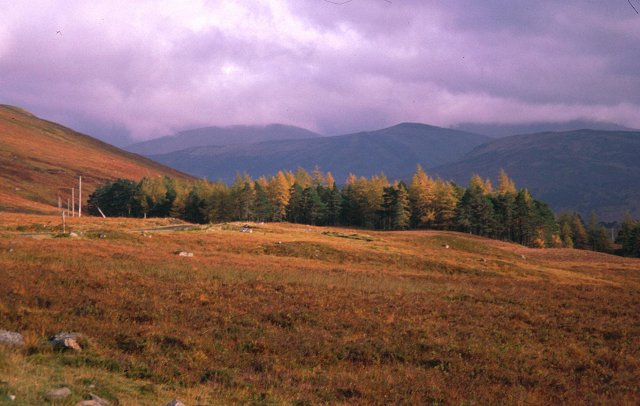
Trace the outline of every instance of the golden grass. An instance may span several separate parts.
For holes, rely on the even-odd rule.
[[[286,224],[255,224],[253,233],[241,233],[239,224],[203,226],[190,231],[141,231],[180,223],[169,219],[70,219],[69,226],[80,238],[54,238],[60,220],[55,216],[0,214],[0,328],[21,331],[31,338],[26,349],[0,351],[0,378],[18,366],[23,372],[0,387],[36,399],[51,385],[71,384],[78,397],[87,392],[86,384],[97,380],[104,396],[121,404],[164,404],[174,396],[190,404],[242,403],[337,404],[637,404],[640,399],[640,316],[640,261],[574,250],[537,250],[456,233],[442,232],[366,232],[367,239],[347,238],[361,231]],[[46,347],[46,337],[62,330],[84,332],[90,347],[81,354],[55,354]],[[195,253],[191,259],[175,255],[182,250]]]

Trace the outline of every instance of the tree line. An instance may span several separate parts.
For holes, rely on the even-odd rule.
[[[148,217],[173,217],[196,223],[209,223],[231,221],[283,221],[324,226],[344,226],[386,230],[427,229],[462,231],[482,236],[514,242],[533,247],[571,247],[604,251],[611,251],[611,245],[605,229],[598,225],[594,218],[587,229],[579,214],[563,214],[556,218],[548,205],[532,197],[527,189],[518,189],[505,171],[501,171],[496,188],[489,180],[473,174],[467,187],[461,187],[453,182],[431,177],[419,165],[409,184],[401,181],[390,182],[382,173],[368,178],[350,175],[342,187],[338,186],[330,172],[324,173],[317,167],[311,174],[301,167],[296,172],[282,171],[271,177],[262,176],[255,180],[246,174],[237,176],[232,185],[202,180],[190,182],[168,177],[144,178],[138,182],[122,179],[111,181],[96,189],[88,199],[89,214],[98,215],[98,207],[108,216]],[[623,229],[625,241],[638,237],[638,224],[629,222]],[[629,256],[638,249],[633,243],[627,242]]]

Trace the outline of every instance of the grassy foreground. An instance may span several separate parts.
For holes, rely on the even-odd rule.
[[[174,225],[174,221],[82,218],[68,220],[78,237],[57,237],[59,217],[0,213],[0,329],[22,332],[28,344],[19,349],[0,345],[0,404],[42,404],[45,391],[63,385],[72,388],[73,395],[61,404],[73,405],[91,392],[122,405],[163,405],[176,396],[188,405],[241,403],[258,404],[568,404],[637,404],[640,400],[640,261],[590,252],[559,249],[537,250],[455,233],[421,231],[384,233],[283,224],[257,224],[251,233],[240,233],[241,223],[173,230],[140,231]],[[63,330],[85,333],[88,347],[81,353],[54,353],[46,343],[47,337]],[[193,252],[193,257],[178,257],[180,251]]]

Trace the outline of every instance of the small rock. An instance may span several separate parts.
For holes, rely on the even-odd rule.
[[[481,258],[480,261],[483,262],[487,262],[487,259],[485,258]]]
[[[78,341],[82,336],[80,333],[74,333],[62,332],[54,336],[54,337],[51,341],[51,344],[54,350],[72,350],[80,352],[82,349]]]
[[[12,394],[8,395],[8,396],[11,401],[15,401],[16,397],[15,395],[10,395]]]
[[[186,405],[182,402],[176,399],[173,399],[172,401],[166,404],[166,406],[184,406]]]
[[[189,252],[181,251],[178,255],[182,257],[193,257],[193,253]]]
[[[447,244],[445,244],[442,246],[446,249],[449,249],[451,247]]]
[[[78,234],[74,232],[70,232],[69,235],[71,237],[76,237],[80,236]]]
[[[112,403],[107,400],[100,397],[92,393],[90,393],[91,399],[92,401],[96,402],[97,405],[102,406],[108,406]]]
[[[107,236],[104,234],[100,234],[99,237],[101,239],[105,239]]]
[[[527,260],[526,259],[525,255],[521,255],[521,257],[523,260]]]
[[[6,344],[20,346],[24,346],[24,341],[23,337],[20,333],[4,330],[0,330],[0,344]]]
[[[14,250],[15,249],[11,248],[7,251],[11,253],[12,252],[14,252]]]
[[[75,406],[110,406],[111,404],[112,403],[107,400],[102,398],[92,393],[90,393],[91,399],[78,402]]]
[[[61,388],[49,390],[45,395],[45,399],[52,401],[58,400],[62,400],[66,398],[71,395],[71,390],[67,387],[63,387]]]

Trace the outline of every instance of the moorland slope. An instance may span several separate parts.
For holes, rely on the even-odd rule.
[[[67,386],[73,391],[64,404],[72,405],[92,392],[117,404],[159,405],[176,397],[189,404],[639,404],[638,371],[640,367],[640,261],[585,251],[562,249],[539,250],[452,232],[378,232],[282,224],[250,224],[253,233],[241,232],[243,223],[180,227],[172,220],[71,218],[68,225],[79,237],[60,237],[58,217],[0,214],[0,328],[23,333],[25,347],[0,347],[0,403],[15,395],[17,404],[41,404],[44,393],[52,387]],[[60,331],[77,331],[86,335],[83,352],[58,353],[51,350],[46,338]],[[193,253],[192,257],[176,255],[182,251]]]
[[[105,181],[121,178],[138,180],[144,176],[166,175],[179,178],[191,178],[189,176],[143,157],[120,149],[52,122],[41,119],[26,111],[12,106],[0,105],[0,211],[14,211],[42,213],[52,213],[57,203],[57,195],[61,196],[64,202],[71,196],[70,188],[77,186],[77,177],[82,175],[84,199],[99,185]]]

